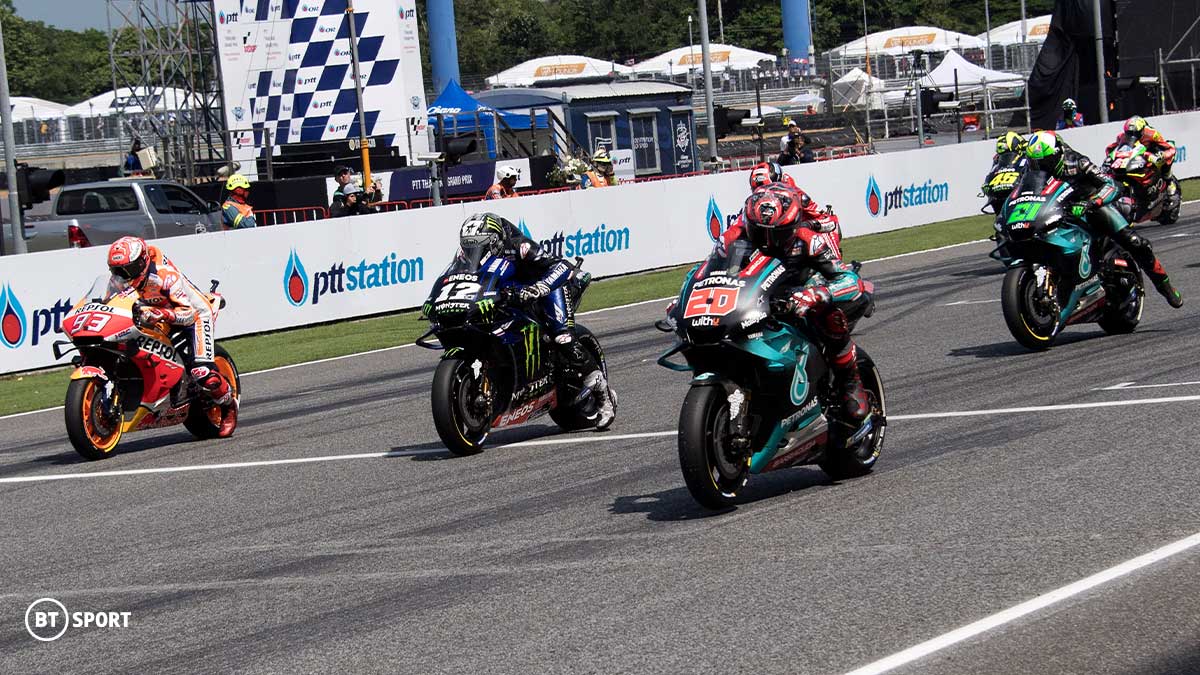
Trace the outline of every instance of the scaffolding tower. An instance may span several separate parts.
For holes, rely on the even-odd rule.
[[[114,91],[119,92],[115,103],[123,131],[158,151],[160,175],[189,183],[209,179],[227,160],[226,128],[214,23],[214,8],[211,0],[107,0],[110,60]]]

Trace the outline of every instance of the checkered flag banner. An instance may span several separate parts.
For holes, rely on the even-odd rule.
[[[350,46],[350,26],[346,0],[214,0],[226,119],[234,134],[235,157],[250,167],[263,150],[266,130],[270,132],[272,145],[357,138],[360,134]],[[414,0],[354,0],[354,20],[357,33],[366,135],[380,137],[407,155],[427,151],[427,119]]]

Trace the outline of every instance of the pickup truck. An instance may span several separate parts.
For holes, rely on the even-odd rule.
[[[49,215],[44,218],[31,217],[24,225],[27,249],[33,252],[73,247],[106,246],[120,237],[129,235],[154,239],[221,230],[220,206],[214,202],[205,202],[185,187],[173,182],[150,179],[115,179],[110,181],[83,183],[64,186],[53,199]],[[7,224],[4,228],[5,250],[12,252],[11,229]]]

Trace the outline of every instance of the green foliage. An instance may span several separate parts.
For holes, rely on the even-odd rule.
[[[11,93],[15,96],[32,96],[68,104],[75,103],[108,90],[112,87],[107,34],[98,30],[74,31],[54,28],[42,22],[24,20],[15,14],[11,0],[0,0],[0,19],[3,23],[3,32]]]

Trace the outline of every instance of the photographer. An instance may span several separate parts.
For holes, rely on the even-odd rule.
[[[366,200],[367,195],[356,183],[347,183],[341,190],[342,199],[339,201],[335,199],[330,208],[331,217],[340,217],[376,213],[375,207],[369,205]]]
[[[784,153],[788,152],[790,142],[791,143],[801,135],[801,131],[797,122],[793,119],[785,118],[784,121],[788,129],[787,133],[780,138],[779,149],[780,153]]]
[[[796,136],[789,136],[777,160],[781,166],[785,166],[802,163],[810,163],[816,161],[810,146],[810,141],[806,134],[797,132]]]

